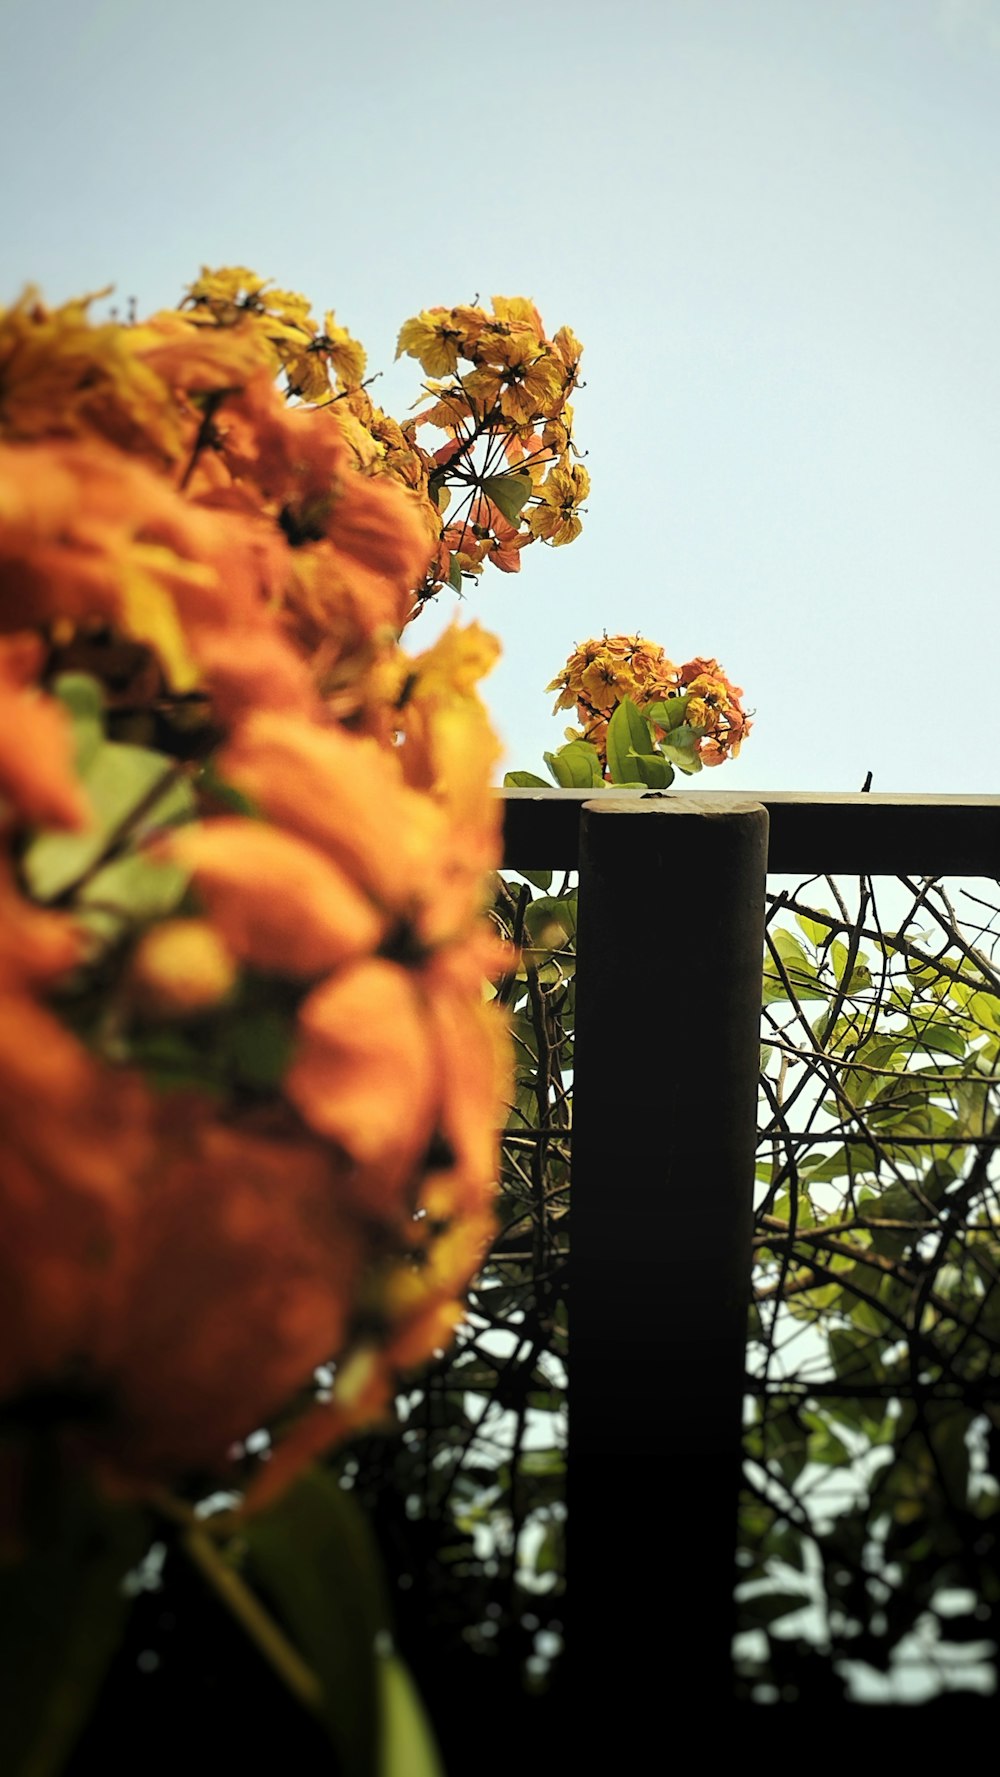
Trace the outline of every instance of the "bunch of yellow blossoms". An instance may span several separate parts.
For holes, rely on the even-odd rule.
[[[120,1491],[241,1475],[239,1442],[265,1422],[275,1428],[274,1458],[254,1478],[250,1498],[270,1497],[315,1452],[386,1408],[399,1370],[422,1362],[449,1337],[488,1241],[507,1071],[507,1039],[481,984],[497,962],[483,911],[487,874],[499,860],[499,808],[487,791],[498,747],[475,688],[498,648],[474,623],[413,657],[398,642],[442,539],[424,484],[388,424],[367,414],[361,348],[328,316],[321,332],[302,301],[239,269],[202,275],[180,308],[138,322],[94,321],[86,299],[52,310],[31,294],[0,318],[0,1105],[8,1146],[0,1200],[0,1410],[17,1435],[45,1434]],[[16,1442],[4,1444],[8,1541],[21,1526]],[[332,1398],[317,1400],[313,1372],[334,1363]]]
[[[574,540],[582,528],[579,510],[590,489],[589,473],[574,457],[570,395],[577,384],[582,345],[570,329],[563,326],[549,339],[536,306],[526,299],[494,296],[492,312],[476,306],[429,309],[403,324],[396,352],[416,358],[431,380],[425,385],[430,402],[408,429],[420,466],[419,484],[440,514],[449,513],[423,595],[428,596],[446,579],[458,588],[462,575],[477,575],[487,562],[506,572],[518,572],[523,548],[538,538],[558,547]],[[432,456],[415,446],[416,429],[428,425],[446,434],[447,441]]]
[[[753,725],[741,706],[742,690],[732,684],[714,658],[697,657],[677,667],[666,655],[662,647],[638,635],[604,636],[578,645],[547,690],[558,692],[555,711],[575,708],[580,728],[566,730],[568,739],[586,741],[596,749],[602,767],[606,764],[608,723],[618,705],[627,697],[641,712],[673,699],[684,698],[683,721],[698,739],[693,755],[701,765],[714,766],[738,755],[742,741]],[[653,721],[655,739],[663,740],[668,731]]]

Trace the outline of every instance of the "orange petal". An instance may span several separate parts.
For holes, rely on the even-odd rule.
[[[219,1472],[233,1440],[246,1436],[309,1384],[315,1367],[342,1348],[360,1266],[359,1241],[343,1215],[336,1161],[315,1142],[268,1139],[193,1116],[184,1121],[170,1104],[164,1108],[155,1164],[144,1181],[136,1260],[124,1291],[103,1364],[119,1405],[119,1424],[102,1445],[126,1472],[161,1474],[205,1467]]]
[[[182,828],[161,844],[161,850],[194,873],[199,895],[235,956],[254,967],[294,976],[319,975],[376,948],[384,932],[384,921],[356,883],[338,865],[307,842],[277,828],[239,817],[223,817]]]
[[[25,644],[35,639],[17,634],[0,640],[0,797],[9,804],[14,818],[37,824],[72,828],[86,825],[91,816],[74,770],[74,746],[71,726],[63,706],[27,683],[33,655]]]
[[[300,1009],[300,1043],[285,1082],[285,1091],[313,1129],[336,1142],[362,1166],[376,1168],[385,1177],[358,1181],[374,1198],[368,1206],[377,1213],[397,1213],[396,1193],[408,1180],[427,1149],[434,1130],[441,1080],[431,1045],[425,1011],[412,976],[398,964],[377,960],[352,965],[314,990]]]
[[[0,865],[0,987],[11,985],[43,984],[72,968],[80,958],[83,948],[82,935],[67,916],[41,909],[17,894],[9,865],[4,860]]]
[[[396,761],[375,743],[354,737],[339,729],[320,727],[316,722],[272,711],[258,711],[242,723],[219,758],[222,773],[283,827],[320,846],[385,906],[405,909],[417,900],[437,854],[444,829],[442,813],[428,799],[403,786]]]

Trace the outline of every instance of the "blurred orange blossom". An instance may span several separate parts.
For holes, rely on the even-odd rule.
[[[317,1451],[387,1409],[399,1368],[421,1364],[451,1333],[488,1242],[508,1065],[506,1033],[481,984],[497,959],[483,911],[488,873],[499,861],[499,807],[487,792],[498,748],[475,686],[498,650],[478,625],[453,629],[415,658],[399,642],[439,546],[441,527],[415,438],[373,409],[360,385],[364,353],[330,314],[321,331],[302,300],[238,269],[202,275],[180,309],[137,323],[93,320],[87,300],[50,310],[32,293],[0,317],[0,818],[5,935],[0,942],[0,1098],[10,1157],[0,1188],[1,1395],[8,1424],[26,1438],[40,1425],[117,1492],[244,1476],[233,1455],[255,1427],[280,1421],[273,1458],[250,1488],[259,1503]],[[510,343],[496,354],[504,412],[537,382],[552,404],[571,373],[552,347],[533,368],[524,318],[512,313]],[[331,1400],[315,1399],[314,1370],[339,1365]]]

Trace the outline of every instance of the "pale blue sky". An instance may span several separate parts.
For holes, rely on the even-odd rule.
[[[314,0],[283,7],[254,0],[0,0],[0,302],[34,279],[53,301],[113,281],[144,310],[173,302],[202,263],[244,262],[336,310],[388,373],[373,393],[397,412],[416,395],[416,365],[391,366],[397,325],[420,307],[506,292],[533,295],[551,329],[568,321],[587,345],[576,430],[594,480],[584,535],[568,550],[530,549],[520,579],[489,572],[464,607],[500,633],[506,657],[487,688],[513,764],[533,769],[562,735],[542,689],[577,640],[602,630],[642,630],[676,657],[715,652],[759,714],[743,757],[706,780],[714,788],[858,789],[870,767],[878,790],[997,790],[1000,393],[1000,0],[585,0],[573,6],[394,0],[366,7]]]

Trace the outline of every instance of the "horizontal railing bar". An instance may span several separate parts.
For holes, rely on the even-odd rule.
[[[729,807],[741,803],[763,805],[769,816],[768,870],[781,873],[899,875],[1000,877],[1000,796],[945,796],[787,792],[746,792],[702,791],[700,779],[696,789],[666,793],[679,798],[694,794],[709,803],[716,794]],[[640,807],[648,792],[615,790],[504,789],[504,862],[507,867],[574,869],[577,864],[580,816],[583,805],[612,793],[616,800],[634,799]]]

